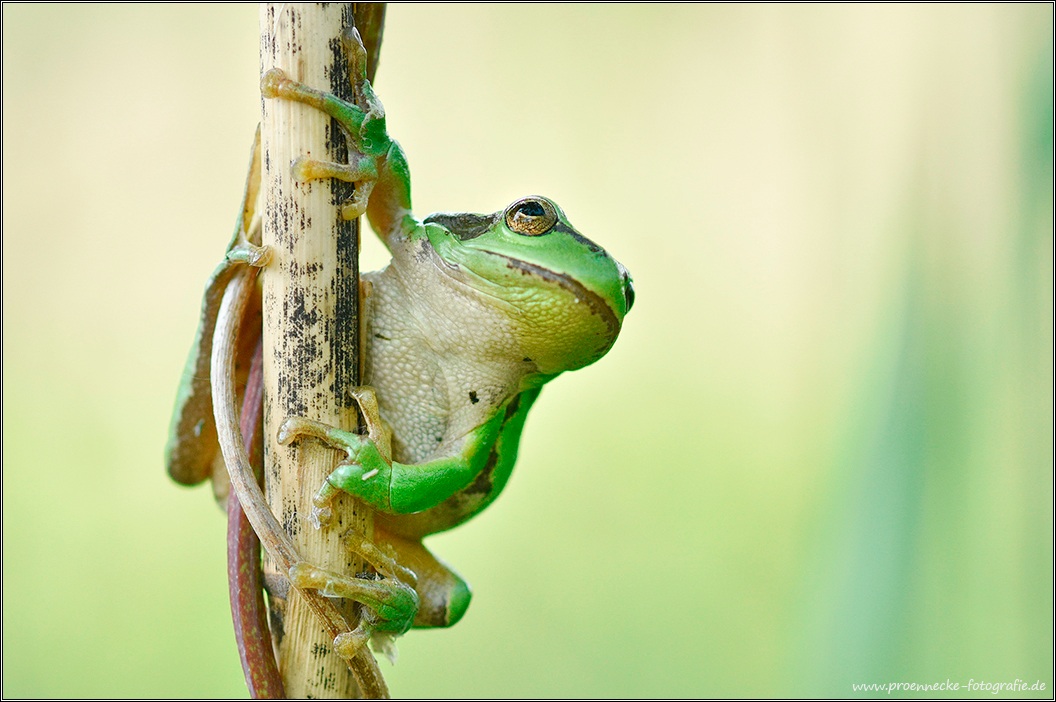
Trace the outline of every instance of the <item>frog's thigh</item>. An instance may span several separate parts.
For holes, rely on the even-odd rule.
[[[471,597],[470,587],[461,577],[441,562],[419,542],[391,535],[376,527],[375,539],[391,544],[396,552],[396,559],[402,565],[414,571],[418,578],[416,589],[421,604],[413,624],[415,628],[451,626],[459,621],[468,607]]]

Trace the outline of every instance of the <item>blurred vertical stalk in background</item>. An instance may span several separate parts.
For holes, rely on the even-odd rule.
[[[822,501],[819,537],[806,573],[803,645],[793,657],[793,668],[809,672],[801,690],[851,690],[852,683],[961,681],[1012,682],[1015,678],[1052,685],[1053,427],[1053,69],[1050,32],[1048,54],[1021,53],[1021,81],[1003,85],[983,70],[977,86],[956,80],[967,65],[955,64],[921,79],[922,105],[913,175],[905,187],[894,236],[902,237],[905,253],[885,318],[876,322],[871,372],[865,373],[833,468],[828,500]],[[954,26],[965,34],[990,35],[983,27]],[[1016,17],[1002,13],[998,19],[1006,29]]]

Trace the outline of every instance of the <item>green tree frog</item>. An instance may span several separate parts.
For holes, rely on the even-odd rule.
[[[355,97],[353,104],[295,82],[276,68],[261,79],[264,97],[301,101],[332,116],[347,134],[351,157],[347,165],[301,160],[293,165],[299,178],[338,178],[355,183],[355,196],[343,206],[346,218],[365,213],[393,257],[386,269],[363,275],[368,284],[365,385],[356,391],[367,429],[363,435],[294,416],[283,424],[278,439],[282,442],[319,440],[348,456],[315,493],[315,514],[306,516],[325,529],[333,496],[343,490],[376,509],[374,544],[349,542],[352,549],[372,552],[374,564],[392,562],[381,571],[391,583],[392,598],[364,597],[361,579],[306,567],[290,575],[293,584],[364,602],[373,610],[370,633],[401,633],[411,626],[448,626],[460,620],[470,601],[469,585],[422,546],[422,538],[465,522],[493,502],[510,477],[526,417],[542,386],[563,372],[583,367],[601,358],[614,343],[635,296],[628,271],[599,246],[579,233],[553,200],[529,195],[492,214],[438,213],[419,220],[412,214],[408,165],[401,149],[387,134],[384,111],[366,79],[363,46],[353,28],[344,40]],[[202,444],[214,441],[195,417],[202,409],[187,400],[196,393],[187,388],[180,392],[169,449],[169,471],[177,481],[192,483],[206,478]],[[209,329],[199,333],[199,342],[211,335]]]

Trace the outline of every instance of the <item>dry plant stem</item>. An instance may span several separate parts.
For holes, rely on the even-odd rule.
[[[348,549],[343,537],[350,530],[368,539],[372,537],[372,512],[346,495],[334,504],[333,520],[325,529],[316,529],[311,522],[313,495],[344,456],[316,442],[300,442],[288,447],[277,444],[278,427],[290,416],[301,416],[350,430],[357,425],[357,407],[352,391],[358,383],[358,228],[341,217],[341,204],[352,196],[351,185],[333,179],[297,180],[290,165],[299,157],[342,163],[348,160],[343,134],[330,117],[306,105],[283,99],[262,100],[263,191],[264,195],[263,244],[272,248],[272,263],[262,272],[265,482],[267,501],[301,558],[312,565],[352,576],[367,569],[366,564]],[[383,686],[372,655],[365,646],[353,663],[357,676],[333,650],[333,631],[320,626],[309,591],[269,589],[278,642],[280,670],[289,696],[299,698],[375,697]],[[278,67],[298,81],[351,100],[346,58],[339,38],[344,28],[354,23],[352,3],[309,4],[279,3],[261,5],[261,74]],[[287,575],[284,563],[265,563],[265,579],[271,586]],[[356,622],[359,610],[351,601],[335,601],[346,621]]]
[[[228,560],[229,592],[234,627],[247,687],[253,699],[284,699],[286,695],[276,662],[268,622],[261,575],[261,547],[259,539],[245,515],[236,490],[230,490],[228,497]],[[262,347],[258,336],[244,395],[240,420],[242,438],[259,484],[262,476],[255,470],[262,465]],[[245,332],[245,325],[240,324],[240,328]]]
[[[219,312],[214,336],[211,369],[214,411],[222,453],[230,474],[232,491],[238,496],[244,511],[267,552],[284,572],[301,560],[294,545],[268,507],[254,475],[240,431],[234,378],[232,372],[237,344],[237,331],[248,300],[255,290],[256,270],[248,267],[235,274],[224,295]],[[349,625],[332,601],[313,591],[304,591],[300,596],[322,624],[330,640],[349,629]],[[369,698],[383,698],[388,696],[387,688],[372,657],[359,656],[349,664],[359,682],[363,696]]]

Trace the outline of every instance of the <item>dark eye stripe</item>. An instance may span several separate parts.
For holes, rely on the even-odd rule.
[[[425,218],[424,223],[435,223],[444,227],[458,238],[463,241],[475,238],[485,233],[496,221],[498,217],[498,213],[483,215],[468,213],[434,213]]]

